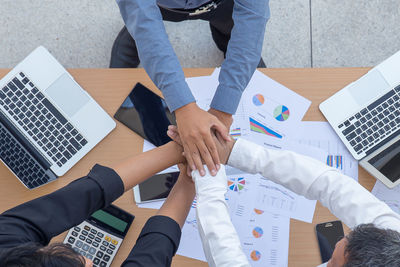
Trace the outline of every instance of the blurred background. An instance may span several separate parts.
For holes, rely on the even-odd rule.
[[[313,67],[343,67],[374,66],[400,49],[400,0],[270,0],[271,18],[267,24],[262,55],[267,66],[272,68]],[[123,23],[115,0],[1,0],[0,7],[0,68],[12,68],[37,46],[44,45],[66,68],[103,68],[108,67],[112,44]],[[220,65],[224,57],[214,44],[207,21],[191,21],[189,22],[175,23],[166,22],[165,26],[171,42],[183,67],[215,67]]]

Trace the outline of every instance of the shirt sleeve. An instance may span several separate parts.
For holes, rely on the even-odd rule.
[[[165,216],[153,216],[147,221],[140,234],[134,247],[127,258],[122,265],[122,267],[145,266],[160,267],[171,266],[172,259],[176,252],[179,245],[181,234],[181,230],[177,222],[170,218]]]
[[[244,253],[243,253],[237,233],[231,221],[227,204],[225,200],[225,194],[227,191],[227,180],[224,166],[221,167],[216,176],[211,176],[205,165],[206,174],[203,178],[198,171],[191,172],[195,184],[197,203],[196,211],[198,223],[198,227],[204,250],[209,266],[227,267],[236,266],[234,267],[250,266]]]
[[[271,150],[242,139],[238,139],[234,146],[227,164],[250,173],[258,173],[271,180],[286,187],[296,193],[304,196],[309,199],[318,200],[336,216],[352,229],[359,224],[372,223],[378,227],[392,229],[400,232],[400,216],[394,212],[383,202],[378,199],[358,183],[351,178],[328,166],[312,158],[288,151]]]
[[[160,11],[155,0],[117,0],[122,17],[129,32],[135,40],[141,62],[146,71],[156,86],[162,91],[169,109],[173,111],[187,104],[195,101],[195,100],[185,80],[184,74],[177,57],[168,39]]]
[[[87,176],[77,180],[62,188],[52,193],[20,205],[7,211],[0,215],[0,247],[5,248],[9,248],[31,242],[39,243],[46,246],[52,238],[87,219],[93,212],[110,204],[124,192],[123,182],[116,172],[109,168],[98,165],[95,165]]]
[[[219,77],[219,85],[212,101],[211,106],[213,108],[230,114],[234,114],[240,101],[242,93],[247,86],[260,60],[266,24],[270,16],[269,4],[269,0],[235,0],[234,4],[233,13],[234,26],[232,30],[230,39],[227,50],[226,58],[222,65]]]

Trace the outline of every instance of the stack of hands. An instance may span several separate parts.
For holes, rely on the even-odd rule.
[[[184,156],[186,159],[186,169],[189,176],[193,170],[198,170],[201,176],[205,175],[204,165],[206,165],[211,175],[215,176],[220,168],[220,164],[226,164],[231,150],[235,141],[229,136],[229,129],[233,120],[232,115],[215,109],[211,109],[207,112],[201,109],[195,103],[191,103],[180,108],[175,111],[178,127],[174,126],[169,126],[167,134],[184,149]]]

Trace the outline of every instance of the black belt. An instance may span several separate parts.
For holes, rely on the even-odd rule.
[[[203,14],[214,10],[225,0],[214,0],[209,2],[208,2],[199,7],[192,9],[176,9],[168,8],[161,6],[164,9],[174,12],[186,14],[190,16],[194,16]]]

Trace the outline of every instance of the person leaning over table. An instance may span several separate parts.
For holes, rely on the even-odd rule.
[[[198,169],[203,176],[204,170],[201,158],[204,160],[212,174],[216,173],[220,163],[210,131],[211,128],[216,129],[228,140],[227,134],[232,122],[232,114],[235,113],[242,94],[250,80],[259,62],[261,68],[266,66],[260,59],[266,24],[270,16],[269,7],[269,0],[116,0],[118,4],[125,26],[118,35],[113,45],[110,64],[110,68],[136,68],[141,61],[144,68],[156,86],[162,91],[169,109],[175,113],[188,163],[191,169]],[[219,77],[219,84],[208,113],[197,106],[185,79],[182,69],[169,40],[162,20],[177,22],[196,19],[209,21],[212,36],[219,49],[223,51],[226,57],[222,65]],[[165,125],[165,132],[169,125]],[[214,88],[203,88],[206,90]],[[149,101],[149,105],[154,104]]]
[[[270,150],[243,139],[233,140],[226,142],[220,136],[214,137],[222,163],[252,174],[258,173],[274,182],[282,185],[296,193],[310,199],[318,200],[336,216],[353,230],[338,242],[330,260],[321,266],[334,267],[400,267],[400,216],[394,212],[383,202],[378,199],[353,179],[341,173],[336,169],[328,166],[312,158],[289,151]],[[245,255],[242,251],[239,239],[230,219],[228,209],[224,195],[227,191],[227,179],[223,165],[214,178],[207,172],[207,176],[201,177],[197,171],[191,172],[195,184],[197,203],[197,214],[199,230],[205,254],[210,266],[250,266]],[[168,135],[178,143],[182,142],[175,126],[169,126]]]
[[[52,193],[25,203],[6,211],[0,215],[0,267],[68,267],[93,266],[92,261],[80,255],[67,245],[61,244],[49,244],[51,239],[85,220],[94,212],[109,205],[126,191],[147,178],[168,167],[184,161],[181,147],[173,142],[169,142],[165,145],[130,158],[114,165],[110,168],[96,164],[87,175]],[[179,245],[181,230],[194,198],[194,183],[185,175],[187,171],[183,171],[164,204],[154,217],[149,218],[142,230],[132,250],[122,266],[170,266],[172,259]]]

